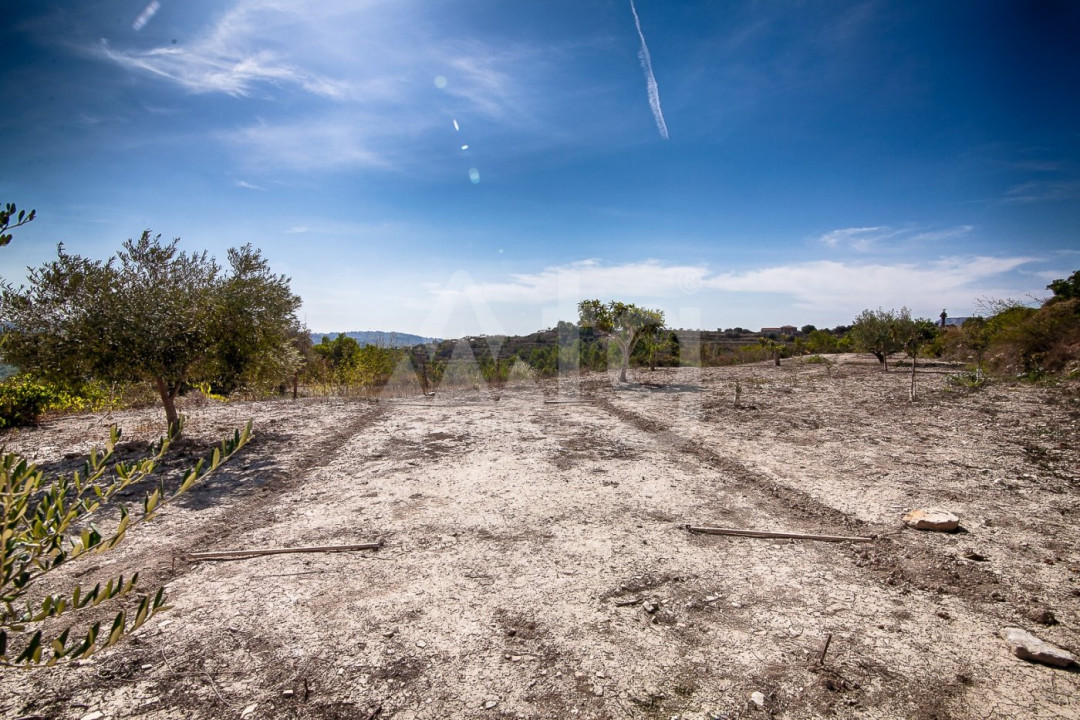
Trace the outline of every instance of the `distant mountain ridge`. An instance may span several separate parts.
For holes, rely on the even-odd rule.
[[[387,331],[351,331],[342,333],[337,332],[311,333],[312,340],[315,344],[319,344],[324,336],[334,340],[340,333],[357,341],[361,346],[372,345],[383,347],[409,347],[420,344],[439,342],[439,338],[425,337],[407,333]]]

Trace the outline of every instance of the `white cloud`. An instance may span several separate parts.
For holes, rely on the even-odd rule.
[[[451,302],[461,298],[492,304],[557,305],[572,309],[581,298],[592,297],[674,305],[717,304],[716,292],[759,297],[764,294],[786,297],[790,307],[829,316],[855,313],[866,307],[907,307],[925,312],[942,305],[969,307],[975,297],[1016,295],[1006,275],[1035,259],[1027,257],[945,257],[927,263],[863,263],[820,261],[782,265],[738,272],[714,272],[702,265],[671,265],[655,260],[606,266],[595,259],[546,268],[538,272],[514,274],[502,282],[474,282],[449,288],[432,285],[428,290],[441,302]]]
[[[238,187],[259,191],[265,192],[266,188],[241,180],[236,183]]]
[[[857,312],[866,307],[899,307],[905,305],[922,312],[936,305],[969,306],[976,296],[1010,294],[1003,287],[1003,275],[1035,260],[1029,257],[952,257],[925,263],[847,263],[835,261],[819,261],[771,267],[739,273],[724,273],[705,279],[705,286],[731,292],[780,293],[790,297],[795,307],[825,313],[844,310]]]

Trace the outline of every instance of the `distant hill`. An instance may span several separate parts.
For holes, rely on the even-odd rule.
[[[334,340],[340,333],[356,340],[361,346],[372,345],[384,347],[409,347],[420,344],[425,344],[433,342],[440,342],[439,338],[424,337],[406,333],[382,331],[352,331],[341,333],[337,332],[311,333],[312,340],[315,344],[319,344],[324,336]]]

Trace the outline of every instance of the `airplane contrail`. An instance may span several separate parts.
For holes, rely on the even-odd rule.
[[[667,127],[663,115],[659,97],[658,87],[651,64],[651,57],[643,34],[640,22],[633,0],[630,0],[630,5],[634,18],[637,31],[641,41],[641,47],[638,54],[646,78],[649,103],[661,137],[666,140],[669,136]]]

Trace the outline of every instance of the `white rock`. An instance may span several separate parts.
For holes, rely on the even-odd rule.
[[[93,711],[81,717],[81,720],[99,720],[104,717],[104,713],[100,711]]]
[[[483,708],[489,710],[495,708],[498,704],[496,700],[490,700],[485,702]]]
[[[951,512],[937,508],[917,509],[903,515],[903,522],[914,529],[947,532],[955,531],[959,526],[959,518]]]
[[[750,699],[751,703],[757,708],[760,709],[764,708],[765,703],[766,699],[763,693],[756,691],[750,695]]]
[[[1076,658],[1072,654],[1057,646],[1040,639],[1020,628],[1008,627],[1001,630],[1001,635],[1011,647],[1013,654],[1022,659],[1058,667],[1068,667],[1076,662]]]

